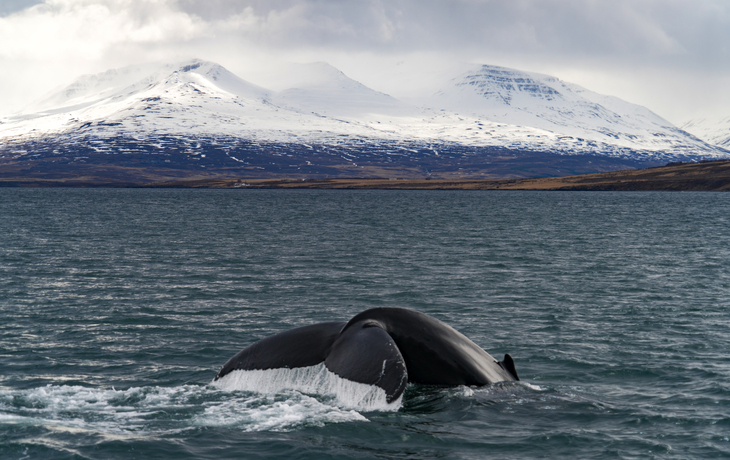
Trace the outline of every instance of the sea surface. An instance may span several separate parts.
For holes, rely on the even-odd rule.
[[[705,459],[730,457],[730,193],[224,190],[116,189],[20,189],[0,188],[0,459],[399,459],[521,459],[554,458],[629,459]],[[522,381],[482,387],[446,388],[410,385],[396,408],[361,405],[355,395],[337,395],[317,388],[289,389],[262,377],[252,390],[212,385],[215,374],[230,357],[256,340],[290,328],[325,321],[346,320],[365,309],[382,306],[411,308],[435,317],[454,327],[498,359],[510,353]]]

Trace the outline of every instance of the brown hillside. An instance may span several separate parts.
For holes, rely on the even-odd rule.
[[[550,178],[477,180],[463,179],[448,180],[444,179],[345,179],[209,179],[162,182],[147,184],[148,187],[224,188],[333,189],[424,189],[445,190],[452,189],[475,190],[591,190],[616,191],[730,191],[730,160],[708,162],[672,164],[662,167]]]

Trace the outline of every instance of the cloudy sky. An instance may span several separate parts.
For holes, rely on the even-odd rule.
[[[402,98],[433,90],[439,81],[458,75],[466,64],[485,63],[550,74],[596,91],[646,106],[676,124],[695,117],[730,116],[730,1],[726,0],[0,0],[0,115],[8,115],[79,75],[137,63],[197,57],[218,62],[243,78],[266,87],[276,86],[272,76],[282,63],[326,61],[370,87]]]

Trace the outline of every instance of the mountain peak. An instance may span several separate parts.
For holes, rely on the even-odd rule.
[[[251,99],[264,100],[270,98],[270,92],[266,89],[246,81],[240,78],[219,64],[214,62],[197,59],[193,59],[175,64],[170,64],[165,66],[165,71],[168,72],[167,78],[172,75],[176,75],[189,83],[207,84],[208,87],[212,83],[215,88],[240,98],[245,99]],[[158,74],[158,80],[160,81],[164,78],[162,74]]]
[[[538,74],[533,74],[508,68],[490,65],[480,65],[451,80],[450,85],[438,92],[437,96],[466,99],[481,103],[485,100],[492,104],[507,105],[517,104],[523,105],[530,100],[552,101],[564,99],[556,85],[560,81],[556,78]],[[463,93],[460,97],[456,93]]]
[[[24,111],[24,115],[47,115],[71,112],[102,104],[110,100],[118,101],[146,97],[153,87],[168,92],[177,85],[197,85],[199,90],[207,86],[208,91],[229,93],[232,97],[239,97],[245,99],[267,99],[271,96],[267,90],[243,80],[216,63],[199,59],[193,59],[172,63],[149,63],[113,69],[95,74],[83,75],[58,92],[32,105]]]
[[[415,109],[388,95],[374,90],[351,78],[338,69],[325,62],[316,62],[307,64],[292,64],[288,70],[291,75],[286,89],[280,92],[275,96],[274,101],[278,104],[296,109],[337,116],[356,116],[366,114],[373,114],[399,116],[412,113]]]
[[[466,87],[471,89],[483,98],[499,100],[509,105],[517,94],[523,94],[529,97],[549,101],[554,100],[561,97],[561,93],[554,88],[546,84],[527,73],[502,67],[487,65],[483,65],[478,68],[461,75],[454,80],[454,86],[459,87]],[[549,79],[557,81],[554,77]]]
[[[207,76],[214,80],[217,80],[227,75],[234,75],[224,67],[214,62],[197,59],[185,61],[175,64],[170,64],[165,67],[170,69],[174,69],[173,73],[195,73]]]

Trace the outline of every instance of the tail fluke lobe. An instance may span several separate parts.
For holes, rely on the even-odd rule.
[[[392,338],[382,329],[367,322],[352,325],[343,332],[333,345],[325,361],[326,367],[332,372],[345,379],[360,383],[379,386],[386,392],[386,402],[391,403],[399,398],[407,385],[408,379],[407,369],[401,353]]]

